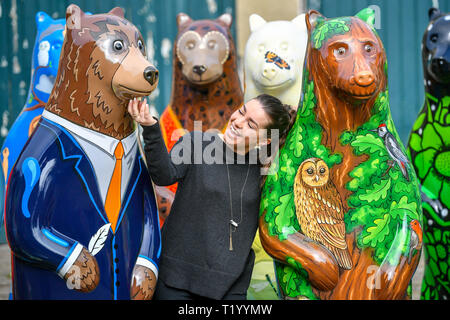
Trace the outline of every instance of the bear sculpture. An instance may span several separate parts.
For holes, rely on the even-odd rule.
[[[157,280],[160,249],[160,231],[156,203],[150,179],[138,149],[135,126],[127,110],[128,101],[133,98],[147,96],[157,87],[158,71],[146,59],[145,42],[137,28],[125,19],[122,8],[115,8],[107,14],[87,15],[76,5],[70,5],[66,12],[66,32],[56,81],[41,118],[13,168],[6,192],[5,217],[7,238],[12,252],[12,294],[15,299],[151,299]]]
[[[243,95],[237,69],[237,59],[235,47],[231,32],[232,16],[226,13],[213,20],[193,20],[187,15],[183,13],[178,13],[177,18],[178,33],[173,45],[173,66],[172,89],[170,101],[160,118],[160,125],[167,148],[170,152],[173,146],[186,131],[215,129],[224,130],[232,113],[243,104]],[[177,184],[166,187],[156,187],[158,198],[158,205],[162,224],[170,212]],[[198,121],[199,125],[195,126],[194,122]]]
[[[307,42],[308,37],[306,29],[305,18],[305,14],[302,14],[290,21],[276,21],[266,22],[263,18],[256,14],[252,14],[249,19],[251,33],[247,41],[245,50],[244,59],[245,80],[244,85],[245,88],[244,97],[245,102],[263,93],[269,94],[277,97],[285,104],[291,105],[296,110],[300,97],[302,85],[302,74]]]
[[[421,185],[423,213],[425,269],[421,295],[422,299],[450,299],[450,275],[449,270],[450,258],[450,218],[449,214],[450,202],[450,13],[441,13],[438,9],[432,8],[428,11],[430,21],[422,39],[422,56],[425,91],[425,102],[415,122],[409,139],[408,148],[412,164],[417,173],[418,179]]]
[[[402,299],[407,297],[407,288],[419,261],[421,244],[421,207],[418,186],[413,168],[408,161],[390,115],[387,81],[387,69],[385,52],[381,41],[372,25],[375,16],[372,9],[364,9],[354,17],[326,18],[315,11],[307,12],[306,20],[309,37],[305,64],[302,95],[295,122],[279,152],[279,162],[272,175],[268,176],[262,192],[260,215],[260,236],[263,247],[276,261],[276,275],[284,299]]]

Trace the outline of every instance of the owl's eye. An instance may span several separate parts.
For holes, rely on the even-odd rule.
[[[310,175],[312,175],[314,172],[315,171],[311,168],[309,168],[305,171]]]
[[[323,167],[319,169],[319,171],[321,174],[325,173],[325,167],[324,169]]]

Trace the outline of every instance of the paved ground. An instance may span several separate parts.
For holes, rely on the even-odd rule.
[[[11,279],[10,274],[10,252],[9,248],[7,244],[1,244],[0,247],[0,300],[8,299],[9,294],[10,290],[10,283]],[[421,261],[415,275],[413,279],[413,299],[418,299],[420,292],[420,286],[423,273],[423,261]]]
[[[10,290],[10,284],[11,280],[10,273],[10,252],[9,248],[7,244],[1,244],[0,247],[0,300],[3,300],[8,299],[9,294]]]

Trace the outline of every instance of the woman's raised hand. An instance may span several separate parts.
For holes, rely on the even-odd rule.
[[[149,111],[149,109],[146,98],[141,101],[136,98],[135,98],[131,100],[130,99],[128,106],[128,111],[133,119],[138,123],[144,126],[150,126],[156,123],[157,121],[156,119],[152,117]]]

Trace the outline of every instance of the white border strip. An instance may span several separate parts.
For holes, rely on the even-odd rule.
[[[81,252],[83,248],[83,247],[81,244],[77,243],[77,244],[70,256],[69,256],[67,260],[58,272],[58,275],[62,278],[64,278],[64,275],[68,272],[70,268],[78,257]]]

